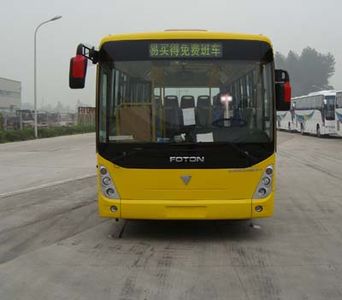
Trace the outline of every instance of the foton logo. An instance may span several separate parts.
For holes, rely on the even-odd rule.
[[[170,157],[169,158],[170,162],[181,163],[185,163],[183,162],[189,163],[187,162],[194,163],[203,162],[205,161],[205,157],[203,156],[172,156]]]

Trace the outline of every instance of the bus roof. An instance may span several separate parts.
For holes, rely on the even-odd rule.
[[[292,96],[291,101],[295,101],[304,99],[316,96],[322,96],[322,99],[324,99],[324,95],[319,93],[316,94],[312,93],[313,94],[309,94],[300,96],[293,97]]]
[[[296,96],[297,97],[292,97],[292,100],[298,100],[312,96],[336,96],[336,93],[338,93],[334,90],[321,90],[323,91],[312,92],[306,95]]]
[[[269,38],[263,35],[236,33],[212,32],[200,30],[166,30],[168,31],[158,32],[136,33],[123,34],[109,35],[103,38],[100,43],[100,48],[105,43],[113,41],[141,40],[158,40],[179,39],[183,39],[187,40],[191,39],[226,40],[248,40],[261,41],[266,43],[272,46],[271,42]]]

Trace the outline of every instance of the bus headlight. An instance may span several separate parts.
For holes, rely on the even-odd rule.
[[[271,178],[269,177],[263,177],[262,180],[263,185],[267,186],[270,185],[271,181]]]
[[[267,190],[263,187],[259,189],[258,190],[258,194],[260,197],[264,197],[267,193]]]
[[[99,171],[100,169],[100,174],[102,175],[106,175],[107,173],[107,169],[105,167],[101,166],[100,165]]]
[[[273,168],[272,166],[268,166],[265,170],[263,174],[255,192],[253,196],[253,199],[261,199],[266,197],[270,194],[272,190]]]
[[[105,191],[106,195],[111,198],[115,195],[115,190],[112,188],[107,188]]]
[[[103,185],[108,186],[111,182],[111,178],[110,180],[109,176],[106,176],[102,178],[102,181]]]
[[[119,199],[119,195],[112,179],[109,173],[105,167],[104,166],[100,166],[99,169],[99,178],[101,186],[102,192],[106,197],[113,199]]]
[[[268,166],[265,171],[266,174],[270,176],[273,174],[273,170],[272,166]]]

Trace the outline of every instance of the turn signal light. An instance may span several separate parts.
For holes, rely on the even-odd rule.
[[[99,178],[102,190],[102,193],[107,197],[113,199],[118,199],[120,198],[116,188],[112,179],[109,173],[105,167],[104,166],[100,166],[99,171]]]
[[[265,170],[261,179],[254,194],[253,199],[261,199],[266,197],[271,193],[272,189],[273,169],[273,167],[272,166],[268,166]]]

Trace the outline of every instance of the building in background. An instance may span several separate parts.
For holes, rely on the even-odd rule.
[[[16,110],[21,108],[21,82],[0,77],[0,112],[15,112]]]

